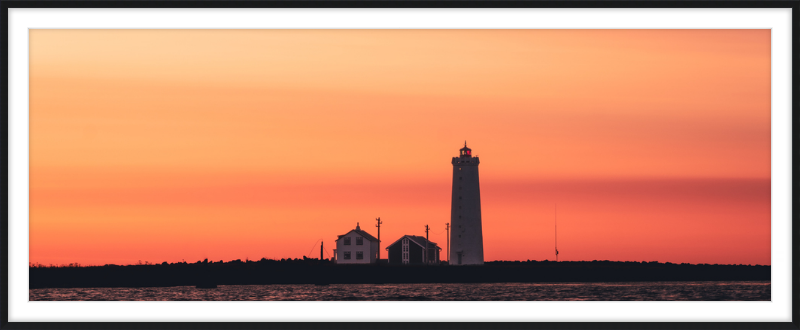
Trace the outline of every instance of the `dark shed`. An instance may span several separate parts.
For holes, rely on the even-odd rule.
[[[430,264],[438,264],[440,259],[440,253],[441,249],[436,243],[428,241],[425,237],[410,235],[404,235],[393,243],[386,247],[388,254],[388,264],[424,264],[423,260],[427,259]],[[426,244],[428,248],[428,254],[425,253]]]

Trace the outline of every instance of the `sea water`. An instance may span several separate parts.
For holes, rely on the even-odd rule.
[[[694,282],[594,282],[572,283],[488,283],[388,284],[270,285],[221,285],[214,289],[199,289],[192,286],[128,288],[50,288],[29,290],[31,301],[45,300],[66,301],[170,301],[284,301],[288,300],[309,301],[526,301],[763,301],[770,301],[770,281],[698,281]]]

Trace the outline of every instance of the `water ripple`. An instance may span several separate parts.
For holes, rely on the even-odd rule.
[[[73,300],[82,301],[277,301],[285,300],[316,301],[475,301],[483,300],[518,301],[608,301],[681,300],[704,301],[734,300],[738,301],[771,300],[770,281],[745,281],[729,282],[705,281],[701,282],[639,282],[541,283],[472,283],[468,284],[452,283],[420,284],[334,284],[325,286],[305,285],[222,285],[215,289],[199,289],[189,286],[138,288],[53,288],[29,290],[30,301],[44,300],[59,301]]]

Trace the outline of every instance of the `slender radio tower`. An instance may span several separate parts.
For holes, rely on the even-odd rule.
[[[381,255],[380,246],[380,229],[382,222],[380,219],[380,217],[379,217],[375,220],[377,221],[376,228],[377,226],[378,242],[378,249],[376,263],[379,259],[380,261],[380,253]]]
[[[555,246],[555,252],[556,262],[558,262],[558,255],[559,253],[557,249],[557,203],[555,206]]]

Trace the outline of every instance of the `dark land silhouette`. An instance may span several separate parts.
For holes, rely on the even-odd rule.
[[[587,261],[500,261],[486,262],[484,266],[451,266],[443,265],[395,266],[384,264],[362,265],[337,265],[327,260],[305,258],[299,259],[215,262],[201,261],[194,263],[172,263],[127,265],[81,266],[74,264],[63,266],[46,266],[36,265],[29,267],[30,289],[45,288],[94,287],[149,287],[182,286],[214,287],[218,285],[301,284],[318,284],[443,283],[559,282],[623,282],[646,281],[734,281],[771,280],[771,266],[755,265],[682,264],[651,262]]]

